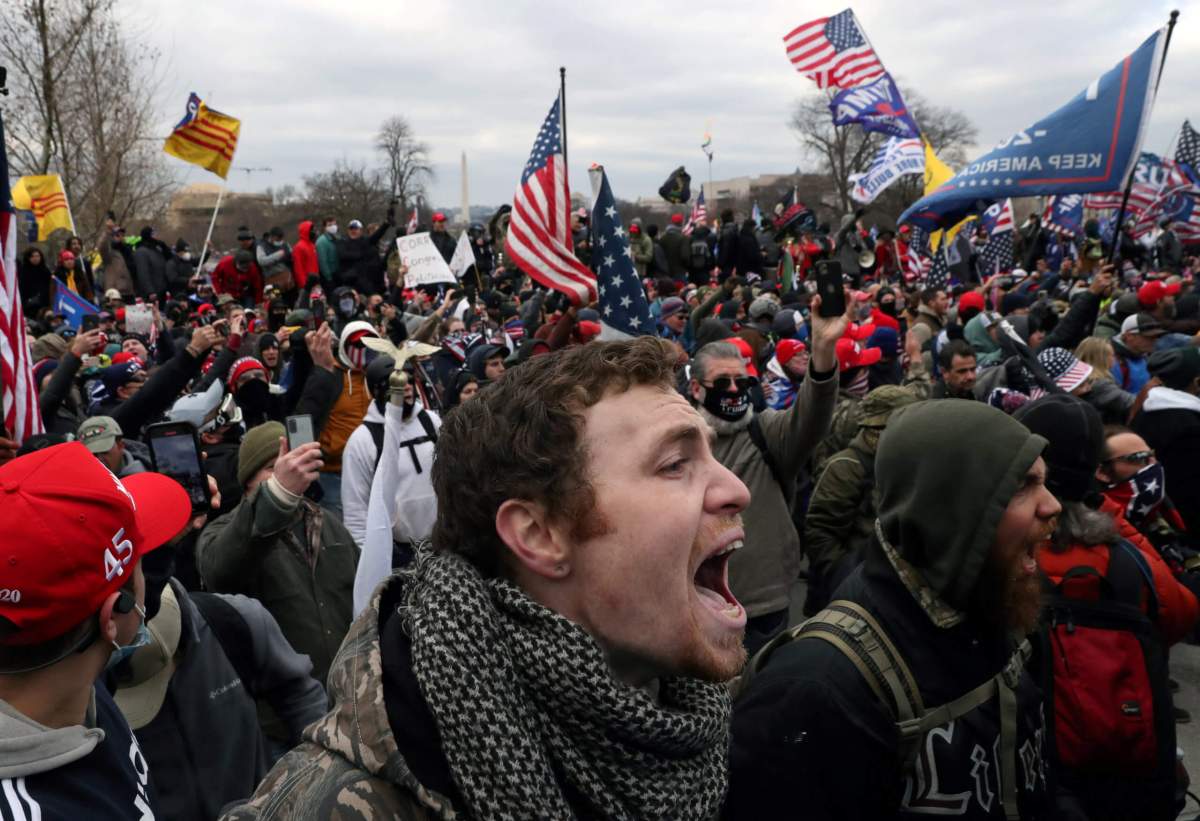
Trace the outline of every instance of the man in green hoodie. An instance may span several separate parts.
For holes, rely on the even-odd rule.
[[[1060,505],[1044,485],[1047,468],[1040,454],[1047,443],[1009,416],[981,403],[950,399],[917,403],[893,413],[881,438],[875,461],[878,521],[863,564],[839,587],[837,598],[865,611],[891,641],[893,656],[904,662],[886,667],[916,718],[901,727],[888,691],[853,652],[851,631],[834,636],[844,644],[786,633],[751,662],[734,709],[727,818],[790,817],[802,806],[804,819],[915,818],[934,813],[969,819],[1051,817],[1042,746],[1046,729],[1040,692],[1024,669],[1013,645],[1036,625],[1041,602],[1036,552],[1053,532]]]

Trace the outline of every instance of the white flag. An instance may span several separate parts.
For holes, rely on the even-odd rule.
[[[456,280],[441,254],[433,243],[428,231],[396,238],[396,243],[402,262],[408,269],[405,275],[405,288],[413,288],[424,285],[443,283],[455,284]]]
[[[464,230],[460,235],[454,252],[449,262],[449,267],[454,276],[460,279],[464,276],[469,268],[475,264],[475,258],[468,232]]]
[[[918,139],[891,137],[880,150],[869,168],[863,173],[850,175],[849,180],[853,187],[850,193],[851,197],[858,202],[866,204],[872,202],[875,198],[903,175],[914,174],[924,175],[925,159],[923,142]]]

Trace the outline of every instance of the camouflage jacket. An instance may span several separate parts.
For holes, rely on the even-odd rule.
[[[399,751],[390,726],[384,701],[382,660],[379,630],[379,605],[383,591],[396,581],[377,589],[369,605],[354,622],[330,669],[327,688],[335,706],[330,713],[304,730],[304,741],[279,761],[246,802],[228,807],[222,817],[226,821],[247,821],[254,818],[305,821],[395,819],[453,819],[459,817],[449,800],[419,783]]]

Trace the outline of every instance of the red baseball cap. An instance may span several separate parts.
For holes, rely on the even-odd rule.
[[[141,557],[175,537],[186,526],[192,512],[188,494],[179,483],[158,473],[141,473],[121,481],[77,441],[43,449],[12,460],[0,468],[0,531],[3,535],[0,558],[4,571],[2,585],[7,595],[0,602],[0,645],[34,645],[62,636],[99,611],[105,599],[124,585]]]
[[[682,224],[684,220],[682,214],[675,213],[671,216],[670,220],[672,224]]]
[[[982,294],[976,291],[970,291],[965,293],[960,297],[958,307],[960,311],[973,308],[979,311],[983,311],[986,307],[984,298]]]
[[[836,354],[840,370],[844,371],[849,369],[873,365],[881,359],[882,349],[875,347],[864,348],[858,341],[844,336],[836,342]]]
[[[860,324],[854,323],[849,324],[843,338],[846,338],[855,341],[864,341],[870,338],[876,329],[874,323],[869,322]]]
[[[445,222],[446,220],[444,213],[440,212],[435,212],[432,216],[432,222]]]
[[[1153,308],[1166,296],[1176,296],[1180,293],[1181,287],[1179,283],[1173,283],[1169,285],[1157,280],[1153,280],[1142,285],[1137,292],[1138,301],[1142,307]]]
[[[759,372],[755,364],[753,350],[749,342],[744,338],[735,336],[724,340],[738,348],[749,376],[758,378]]]
[[[783,339],[776,345],[776,358],[780,365],[785,365],[798,354],[807,350],[805,343],[799,340],[793,339]]]

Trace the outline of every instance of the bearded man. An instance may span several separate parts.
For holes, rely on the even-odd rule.
[[[895,411],[880,439],[875,462],[878,520],[864,562],[832,595],[863,609],[882,629],[909,670],[924,713],[955,702],[995,681],[969,711],[950,709],[919,726],[910,746],[903,745],[900,727],[876,680],[833,642],[807,637],[773,643],[751,664],[755,671],[735,704],[727,818],[793,817],[802,795],[804,819],[915,818],[934,813],[969,819],[1050,817],[1042,747],[1045,727],[1040,692],[1013,652],[1016,641],[1036,625],[1040,604],[1037,552],[1051,535],[1061,506],[1045,485],[1044,440],[1001,411],[976,402],[951,399],[921,402]],[[895,664],[886,673],[901,679]]]
[[[660,339],[642,337],[627,341],[589,344],[531,359],[444,417],[432,470],[438,512],[430,549],[419,549],[411,566],[380,584],[343,644],[327,680],[335,709],[304,732],[305,741],[280,761],[248,803],[228,811],[231,819],[421,818],[641,818],[710,819],[718,812],[727,782],[729,695],[724,683],[742,668],[745,611],[729,590],[726,566],[744,538],[739,515],[749,502],[747,487],[713,457],[710,427],[674,388],[675,349]]]

